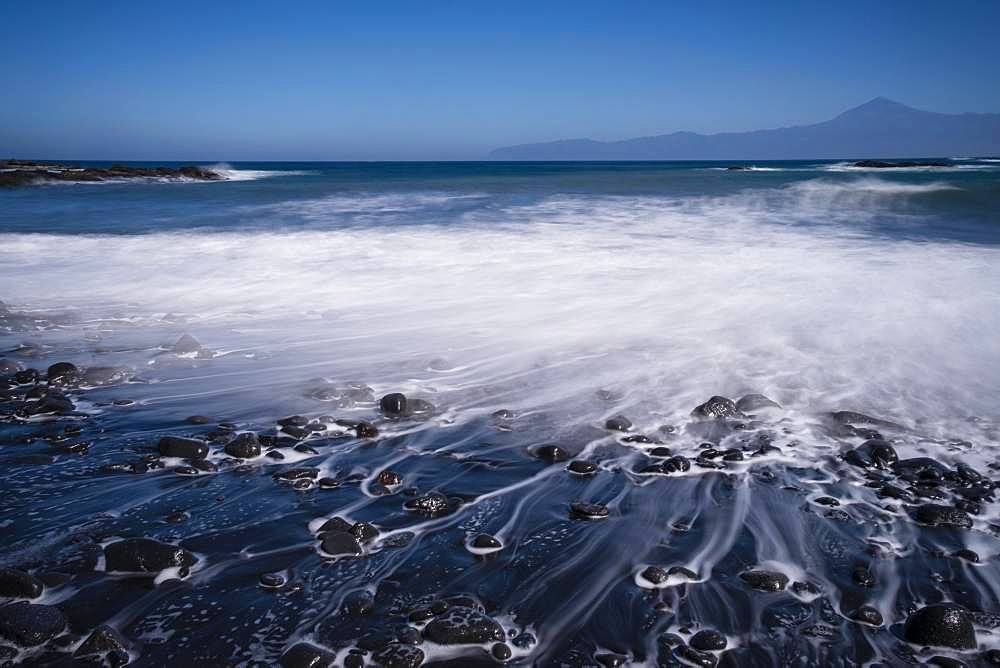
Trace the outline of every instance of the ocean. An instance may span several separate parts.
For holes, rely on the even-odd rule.
[[[140,181],[41,185],[0,191],[0,563],[42,583],[40,595],[10,598],[57,608],[65,621],[49,641],[0,646],[0,659],[61,666],[105,623],[133,665],[442,666],[895,665],[941,655],[975,663],[1000,646],[1000,449],[1000,159],[958,158],[948,167],[865,169],[834,161],[761,162],[737,172],[724,163],[233,163],[212,166],[228,179],[217,182]],[[976,640],[922,651],[912,617],[940,601],[962,605]],[[138,537],[176,546],[165,562],[123,559],[108,547]],[[59,374],[58,361],[75,365],[49,400]]]

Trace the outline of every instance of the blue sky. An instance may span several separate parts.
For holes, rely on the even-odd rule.
[[[615,139],[682,130],[705,132],[753,129],[816,122],[880,95],[928,110],[1000,112],[1000,73],[996,48],[1000,3],[994,0],[839,2],[519,2],[174,2],[4,2],[0,30],[6,58],[0,73],[0,156],[88,159],[213,160],[270,159],[476,159],[500,145],[565,138]]]

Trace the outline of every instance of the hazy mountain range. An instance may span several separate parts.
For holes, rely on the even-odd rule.
[[[829,120],[814,124],[756,131],[719,133],[708,135],[684,131],[610,142],[587,139],[574,139],[503,147],[492,151],[489,158],[500,160],[691,160],[891,158],[938,157],[1000,154],[1000,114],[965,113],[949,114],[918,110],[880,96]]]

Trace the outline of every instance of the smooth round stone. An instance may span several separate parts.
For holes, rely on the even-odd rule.
[[[594,658],[597,662],[599,664],[605,668],[619,668],[625,665],[628,660],[628,657],[620,654],[605,653],[594,654]]]
[[[689,641],[689,645],[696,650],[707,651],[716,651],[725,649],[727,646],[727,641],[726,637],[717,631],[706,629],[696,633]]]
[[[396,417],[405,415],[407,411],[407,399],[405,395],[401,393],[390,393],[381,398],[379,404],[381,412],[387,416]]]
[[[503,662],[509,660],[512,655],[512,651],[510,647],[504,643],[495,643],[491,648],[490,652],[494,659]]]
[[[389,469],[385,469],[378,474],[377,479],[380,484],[387,486],[392,486],[402,484],[402,476],[396,472]]]
[[[195,564],[197,560],[193,554],[181,547],[147,538],[129,538],[106,545],[104,549],[107,572],[157,572],[174,567],[189,567]]]
[[[279,588],[285,584],[285,579],[281,574],[275,573],[264,573],[259,576],[259,581],[262,586],[268,588]]]
[[[74,385],[78,383],[81,376],[79,370],[74,364],[67,362],[59,362],[48,367],[46,376],[49,385],[58,387]]]
[[[776,592],[784,590],[788,583],[788,577],[782,573],[758,570],[741,573],[740,577],[747,585],[754,589],[765,592]]]
[[[225,453],[237,458],[244,459],[254,458],[261,454],[261,446],[258,438],[256,434],[252,432],[245,432],[236,435],[233,439],[224,446]]]
[[[622,432],[630,430],[633,426],[631,421],[628,418],[618,415],[608,419],[605,423],[605,428],[614,431],[622,431]]]
[[[883,622],[883,617],[878,610],[870,606],[861,606],[850,613],[849,617],[854,621],[878,627],[882,626]]]
[[[976,647],[976,636],[971,617],[965,608],[951,603],[941,603],[927,606],[916,611],[907,618],[904,628],[904,635],[907,641],[924,646],[945,647],[956,649],[972,649]]]
[[[377,437],[379,433],[377,428],[370,423],[362,421],[357,423],[354,427],[357,438],[373,438]]]
[[[481,644],[493,641],[501,642],[506,638],[503,629],[497,622],[471,607],[453,606],[430,622],[424,629],[424,636],[433,642],[444,645],[469,644]]]
[[[492,535],[481,533],[476,536],[471,542],[471,546],[478,549],[502,549],[502,543]]]
[[[953,554],[954,557],[962,559],[968,561],[972,563],[980,563],[980,556],[975,551],[968,549],[960,549]]]
[[[532,455],[549,463],[556,463],[566,461],[569,457],[568,453],[557,445],[553,444],[547,444],[538,446],[532,450]]]
[[[582,476],[593,475],[597,470],[597,466],[592,462],[585,460],[572,460],[567,467],[567,470],[571,473]]]
[[[814,499],[814,503],[825,506],[831,507],[835,507],[840,506],[840,502],[836,499],[832,497],[825,496]]]
[[[285,458],[284,454],[277,450],[271,450],[264,454],[267,457],[273,460],[278,461],[284,460]]]
[[[288,649],[281,657],[279,661],[282,668],[328,668],[334,665],[337,655],[308,643],[300,642]]]
[[[672,451],[667,447],[660,446],[649,450],[648,454],[653,457],[668,457],[672,456]]]
[[[0,568],[0,597],[23,598],[35,599],[42,594],[44,587],[42,582],[25,571],[11,568]]]
[[[322,489],[328,490],[333,489],[340,487],[340,482],[333,478],[327,477],[323,477],[318,480],[318,486]]]
[[[653,584],[656,585],[666,582],[669,577],[668,573],[664,570],[655,566],[647,566],[640,574],[641,577]]]
[[[21,646],[32,647],[43,644],[63,631],[66,626],[66,619],[62,612],[55,606],[33,604],[26,602],[20,602],[0,607],[0,636]]]
[[[589,519],[602,519],[609,517],[609,510],[605,505],[582,502],[576,502],[571,505],[571,514],[574,516]]]
[[[368,614],[374,609],[375,603],[375,599],[371,592],[364,590],[359,590],[348,593],[344,600],[344,606],[348,613],[355,616],[359,616]]]
[[[158,450],[161,455],[168,457],[175,457],[194,460],[195,459],[203,459],[208,456],[209,450],[208,446],[205,442],[195,439],[170,436],[166,436],[161,438],[158,444]]]
[[[321,534],[321,550],[325,553],[331,556],[360,556],[363,552],[362,548],[357,538],[350,533],[339,531],[329,531]]]

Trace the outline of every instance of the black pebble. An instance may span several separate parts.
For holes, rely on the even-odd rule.
[[[726,637],[717,631],[707,629],[697,632],[689,641],[690,646],[697,650],[708,651],[714,651],[726,649],[727,641]]]

